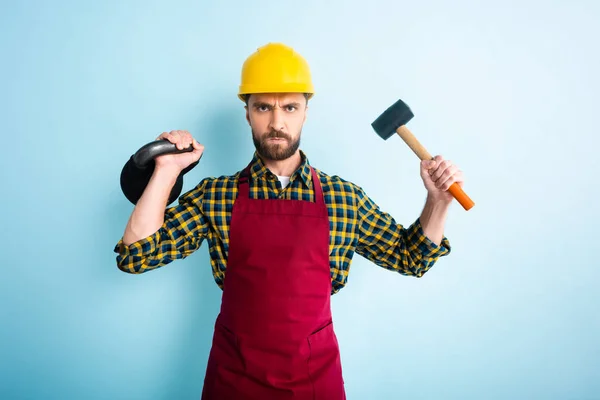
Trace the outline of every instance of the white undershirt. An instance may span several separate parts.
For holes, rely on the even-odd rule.
[[[277,177],[281,183],[282,187],[283,188],[287,188],[285,187],[289,184],[290,178],[291,177],[286,176],[277,176]]]

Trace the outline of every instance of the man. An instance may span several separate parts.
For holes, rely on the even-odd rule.
[[[426,203],[420,217],[407,228],[395,222],[390,215],[380,210],[359,186],[313,168],[299,147],[302,128],[307,116],[308,101],[314,94],[308,63],[292,49],[282,44],[271,43],[260,48],[246,60],[243,66],[239,97],[243,101],[256,150],[248,166],[234,175],[203,179],[196,187],[181,196],[178,205],[165,209],[170,191],[180,171],[199,159],[204,147],[186,131],[163,132],[158,138],[168,140],[182,148],[193,145],[193,152],[158,157],[153,176],[129,219],[123,237],[116,246],[118,268],[138,275],[191,255],[207,239],[215,281],[223,291],[221,309],[217,319],[202,394],[202,399],[345,399],[338,344],[331,320],[330,297],[346,285],[351,258],[356,253],[387,269],[419,278],[440,258],[450,252],[449,242],[443,234],[447,211],[453,199],[446,191],[453,182],[463,183],[461,170],[440,156],[421,164],[420,173],[427,191]]]

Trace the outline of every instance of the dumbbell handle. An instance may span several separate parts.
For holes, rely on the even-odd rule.
[[[421,160],[429,160],[433,159],[430,153],[425,149],[408,128],[404,125],[403,125],[397,129],[396,132]],[[473,207],[474,203],[458,184],[455,181],[448,190],[457,201],[462,205],[465,210],[469,210]]]

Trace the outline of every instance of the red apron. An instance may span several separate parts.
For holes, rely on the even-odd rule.
[[[344,400],[345,395],[338,343],[333,327],[330,305],[331,287],[329,256],[329,221],[321,186],[315,171],[311,170],[316,202],[278,199],[249,199],[248,168],[240,176],[238,197],[233,207],[230,225],[230,246],[221,309],[216,321],[212,346],[208,362],[202,395],[202,400],[277,400],[281,399]]]

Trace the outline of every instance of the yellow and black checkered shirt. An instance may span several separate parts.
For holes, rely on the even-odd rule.
[[[419,218],[407,228],[396,222],[388,213],[381,211],[374,201],[367,196],[362,188],[337,176],[330,176],[315,168],[321,183],[330,221],[330,265],[332,284],[332,294],[338,292],[347,282],[351,260],[355,253],[364,257],[377,265],[404,275],[420,277],[432,267],[439,257],[446,255],[450,252],[450,245],[446,236],[438,246],[425,236]],[[205,239],[208,243],[208,249],[214,278],[218,286],[222,288],[226,272],[229,243],[229,226],[232,208],[238,193],[239,170],[235,175],[206,178],[191,190],[180,196],[178,204],[166,209],[164,222],[157,232],[128,246],[120,239],[114,249],[118,268],[125,272],[139,274],[164,266],[177,259],[182,259],[199,249]],[[302,164],[290,178],[289,184],[284,190],[276,176],[267,169],[255,151],[250,167],[249,187],[251,199],[286,199],[314,201],[309,162],[305,154],[301,152]]]

